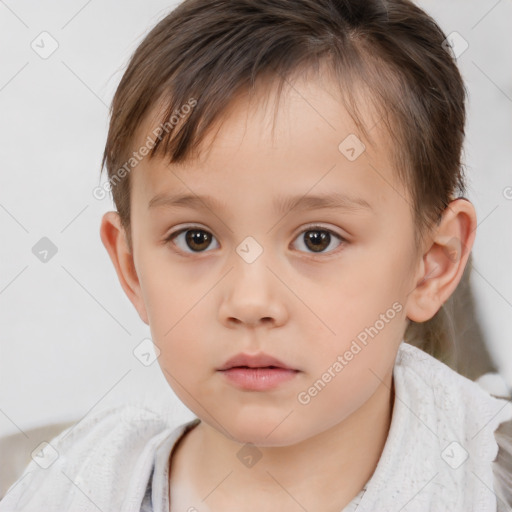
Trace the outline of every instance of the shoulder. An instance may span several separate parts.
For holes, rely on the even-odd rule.
[[[165,415],[143,405],[134,403],[110,407],[89,413],[76,423],[62,432],[48,443],[46,450],[49,457],[55,449],[56,462],[60,459],[61,464],[69,467],[76,460],[80,459],[80,465],[88,464],[94,464],[106,456],[112,459],[121,457],[126,458],[137,454],[138,450],[142,448],[155,436],[171,427],[169,420]]]
[[[498,446],[498,453],[495,461],[493,465],[494,483],[495,481],[494,489],[497,499],[498,508],[496,512],[508,512],[512,511],[512,420],[501,423],[496,431],[495,436]]]
[[[167,413],[136,403],[129,403],[105,408],[86,414],[83,418],[54,438],[54,442],[64,448],[74,446],[78,441],[83,441],[87,444],[94,442],[104,443],[113,439],[121,441],[125,439],[133,440],[139,438],[143,439],[171,426],[171,422]]]
[[[155,451],[161,442],[171,434],[174,429],[169,419],[170,415],[141,404],[132,403],[93,411],[49,441],[37,447],[32,459],[19,479],[10,487],[0,505],[0,511],[67,510],[71,504],[81,510],[89,510],[87,506],[81,509],[77,500],[86,500],[93,495],[96,506],[110,506],[124,498],[121,493],[135,483],[146,484],[149,475]]]
[[[503,398],[494,396],[488,391],[488,385],[484,385],[484,381],[480,382],[473,381],[458,373],[447,365],[424,351],[406,342],[402,342],[397,353],[394,370],[394,377],[415,386],[421,387],[423,395],[432,399],[439,408],[454,411],[458,406],[467,409],[473,404],[478,406],[475,412],[482,412],[482,409],[494,408],[498,406],[503,407]],[[510,412],[507,407],[506,413]]]
[[[494,486],[494,491],[497,498],[497,512],[512,512],[512,419],[501,423],[494,433],[495,438],[498,446],[498,452],[495,460],[493,464]],[[479,377],[475,382],[485,389],[493,396],[502,398],[508,402],[511,402],[511,391],[508,385],[500,374],[493,372],[489,372]]]
[[[512,512],[512,407],[509,390],[503,379],[497,374],[486,374],[475,382],[459,374],[448,366],[415,346],[403,342],[398,352],[395,366],[394,375],[403,391],[407,388],[406,396],[412,397],[421,404],[416,409],[421,416],[422,409],[431,416],[423,420],[436,426],[436,433],[448,443],[449,436],[454,436],[461,441],[482,469],[487,463],[492,472],[494,490],[497,500],[498,512]],[[431,415],[437,415],[434,422]],[[443,435],[446,430],[446,439]]]
[[[480,383],[473,381],[458,373],[448,366],[415,346],[402,342],[397,353],[393,374],[397,386],[401,388],[404,392],[419,403],[421,410],[421,405],[431,405],[432,409],[426,408],[426,410],[437,411],[446,419],[451,419],[451,427],[463,426],[468,432],[472,430],[476,432],[485,426],[486,430],[492,429],[493,433],[501,423],[512,419],[512,406],[508,398],[494,396]]]

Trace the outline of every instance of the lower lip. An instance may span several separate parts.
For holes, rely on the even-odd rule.
[[[281,384],[294,378],[298,371],[289,369],[279,368],[247,368],[237,367],[221,371],[230,382],[243,389],[248,390],[263,391],[275,388]]]

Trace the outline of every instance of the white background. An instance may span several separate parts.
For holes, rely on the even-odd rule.
[[[0,247],[0,436],[51,422],[75,420],[95,409],[130,400],[164,400],[174,408],[176,425],[194,416],[177,400],[156,363],[146,368],[131,353],[150,333],[123,292],[98,234],[102,213],[114,208],[108,196],[100,202],[91,195],[98,183],[101,157],[107,132],[108,107],[128,59],[142,38],[177,2],[155,1],[22,1],[0,0],[0,225],[2,240]],[[506,0],[419,2],[436,19],[447,34],[457,30],[470,45],[458,60],[470,93],[466,158],[470,198],[476,207],[479,225],[473,251],[474,263],[472,279],[480,321],[490,349],[508,383],[512,387],[512,299],[512,199],[505,199],[504,190],[512,185],[512,80],[509,62],[512,45],[512,4]],[[43,60],[30,46],[46,30],[60,45],[51,56]],[[35,257],[31,249],[44,236],[57,245],[58,253],[45,264]]]

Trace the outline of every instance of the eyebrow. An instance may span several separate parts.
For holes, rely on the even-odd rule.
[[[278,196],[275,200],[273,205],[276,212],[283,213],[293,209],[301,210],[324,209],[332,209],[350,211],[373,210],[373,207],[365,199],[348,195],[342,193],[332,192],[327,194],[317,195],[287,196]],[[178,208],[187,208],[206,209],[224,211],[227,209],[227,204],[216,199],[210,196],[202,196],[189,194],[181,195],[174,195],[158,194],[149,201],[148,209],[152,209],[157,207]]]

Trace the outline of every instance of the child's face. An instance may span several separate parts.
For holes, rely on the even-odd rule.
[[[298,82],[285,95],[276,120],[275,139],[271,138],[273,103],[249,107],[242,99],[232,107],[212,147],[202,160],[181,167],[146,158],[132,171],[132,230],[135,267],[139,281],[139,314],[150,326],[153,340],[160,351],[159,363],[169,384],[189,409],[211,426],[235,440],[269,446],[294,444],[331,428],[362,407],[377,390],[389,389],[395,357],[405,329],[408,295],[415,286],[416,263],[413,259],[413,221],[405,189],[395,178],[390,159],[393,149],[376,126],[371,132],[377,143],[351,162],[346,156],[361,150],[350,139],[339,149],[340,142],[358,130],[327,84]],[[267,390],[242,389],[217,368],[238,353],[266,353],[298,371],[289,379]],[[364,199],[371,207],[275,209],[275,201],[293,197],[308,199],[333,193]],[[156,195],[209,197],[222,207],[193,203],[171,206],[162,202],[148,207]],[[185,228],[196,231],[182,233],[166,244],[166,236]]]

